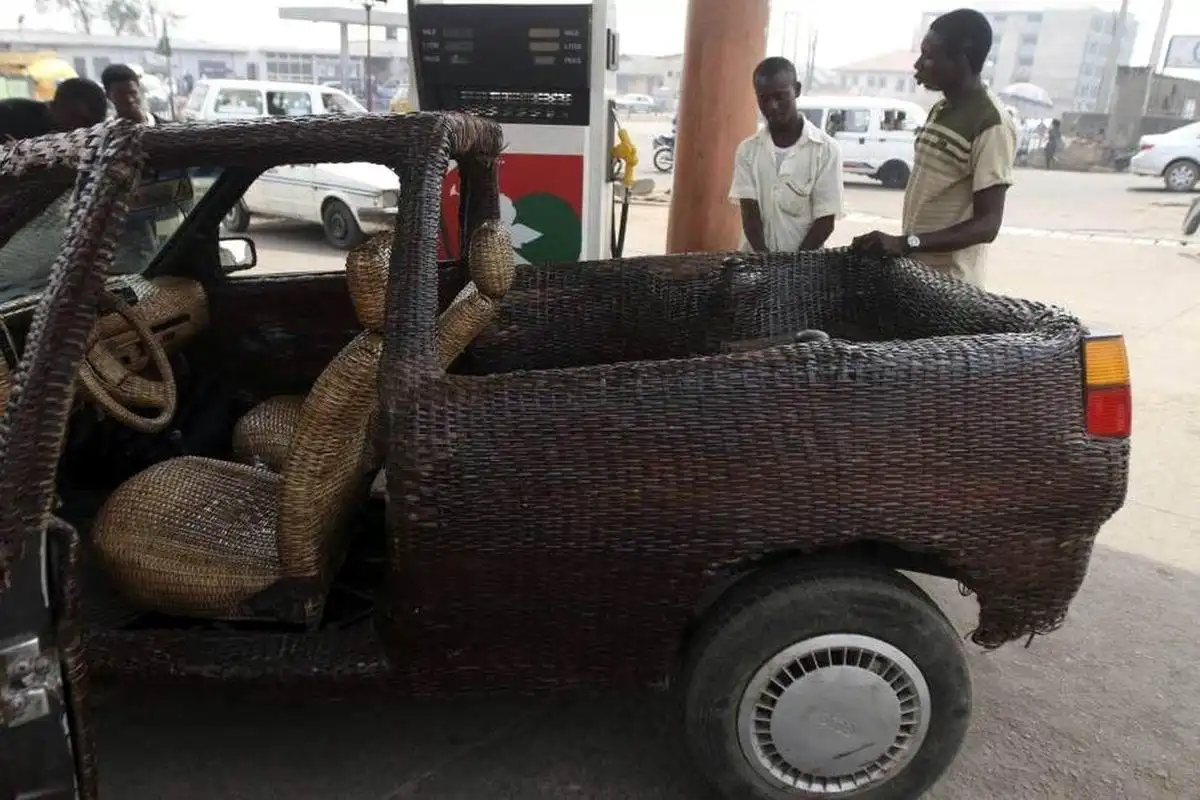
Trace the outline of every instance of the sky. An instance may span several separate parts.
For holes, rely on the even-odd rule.
[[[804,60],[810,33],[815,30],[818,36],[817,65],[833,67],[888,52],[909,49],[923,10],[955,7],[956,3],[933,0],[846,0],[818,3],[808,0],[772,0],[772,21],[767,51]],[[356,6],[349,0],[161,0],[185,18],[176,31],[176,37],[244,45],[290,44],[337,48],[336,26],[278,20],[278,5]],[[662,55],[682,52],[687,0],[616,0],[622,53]],[[1163,0],[1129,0],[1129,12],[1138,19],[1139,31],[1132,64],[1147,64]],[[27,28],[69,28],[69,20],[55,14],[39,15],[34,12],[35,0],[0,0],[0,27],[14,28],[18,14],[25,13]],[[1200,1],[1175,0],[1167,35],[1200,35]],[[1116,12],[1121,0],[991,0],[989,8],[1000,5],[1033,10],[1049,5],[1093,6]],[[407,0],[393,0],[391,5],[403,10]]]

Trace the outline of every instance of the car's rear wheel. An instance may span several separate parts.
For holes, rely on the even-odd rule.
[[[796,800],[850,798],[857,800],[908,800],[922,795],[952,763],[965,736],[971,709],[970,677],[961,640],[934,602],[908,579],[887,569],[834,566],[820,569],[788,568],[749,581],[705,623],[690,651],[686,672],[685,707],[688,740],[698,765],[726,798],[742,800]]]
[[[902,189],[906,188],[910,175],[910,171],[907,165],[901,161],[891,161],[884,164],[877,173],[877,177],[885,187],[893,189]]]
[[[343,250],[352,249],[365,240],[365,236],[357,220],[347,205],[338,199],[328,200],[323,209],[322,216],[324,234],[327,242],[334,247]]]
[[[229,210],[222,222],[222,226],[225,231],[229,233],[243,233],[248,229],[250,222],[250,213],[244,202],[240,200]]]
[[[1182,159],[1169,164],[1164,173],[1164,182],[1167,190],[1177,192],[1192,192],[1200,182],[1200,164],[1187,159]]]

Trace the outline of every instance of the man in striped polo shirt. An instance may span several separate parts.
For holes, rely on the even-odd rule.
[[[984,284],[986,246],[995,239],[1002,225],[1007,190],[1012,183],[1017,139],[1016,124],[1001,102],[984,85],[980,76],[992,42],[992,29],[984,16],[973,9],[958,9],[935,19],[921,45],[921,55],[914,66],[918,83],[945,96],[932,109],[916,138],[914,167],[904,198],[901,237],[875,231],[856,238],[851,248],[876,256],[910,255],[945,275],[980,286]]]

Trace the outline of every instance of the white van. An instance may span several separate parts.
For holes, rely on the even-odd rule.
[[[927,111],[915,102],[871,97],[839,96],[813,96],[801,95],[796,105],[809,122],[820,126],[838,141],[842,154],[844,172],[871,177],[890,188],[905,188],[912,171],[916,130],[925,122]]]
[[[394,220],[400,183],[395,173],[384,166],[366,163],[328,163],[313,165],[288,165],[267,170],[247,191],[225,220],[224,226],[229,233],[245,232],[253,214],[322,224],[327,242],[340,249],[351,249],[371,233],[387,228]],[[353,98],[335,87],[296,83],[223,79],[197,81],[182,112],[184,121],[216,121],[260,118],[270,116],[301,116],[337,113],[364,114],[369,112]]]

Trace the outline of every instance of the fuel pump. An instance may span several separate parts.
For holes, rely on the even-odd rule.
[[[506,148],[498,169],[502,219],[511,227],[517,263],[598,260],[621,255],[637,160],[636,149],[619,125],[609,95],[615,92],[618,49],[613,0],[556,4],[455,2],[444,0],[409,0],[410,68],[410,96],[421,111],[462,111],[494,119],[504,129]],[[443,256],[457,257],[457,177],[452,167],[443,188]]]

